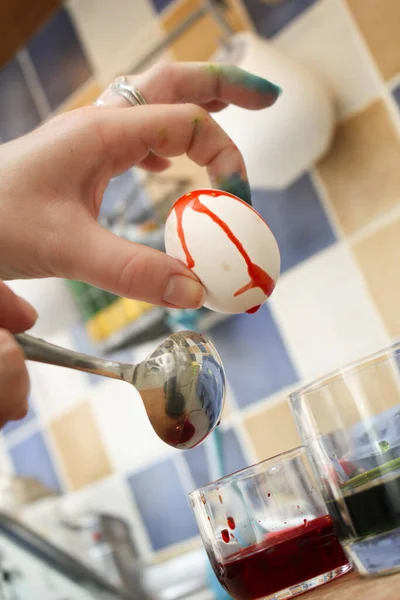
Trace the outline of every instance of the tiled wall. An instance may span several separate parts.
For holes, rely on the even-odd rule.
[[[282,257],[282,277],[272,299],[257,314],[236,316],[216,327],[211,334],[225,362],[229,385],[229,404],[222,424],[225,470],[229,472],[300,443],[285,402],[288,392],[308,379],[390,343],[399,336],[400,254],[400,35],[400,4],[398,0],[286,0],[273,4],[247,0],[246,5],[260,34],[273,39],[279,48],[317,71],[331,87],[337,99],[338,126],[331,150],[325,158],[286,190],[277,193],[264,189],[253,189],[254,204],[270,224],[278,240]],[[185,454],[166,447],[154,436],[136,392],[127,385],[41,365],[32,365],[32,409],[23,423],[6,426],[0,448],[3,468],[38,477],[49,486],[67,493],[62,505],[71,510],[90,508],[116,509],[131,522],[146,556],[177,549],[197,536],[185,497],[188,490],[210,479],[203,446]],[[94,57],[100,33],[93,34],[84,15],[92,3],[73,2],[69,4],[84,42],[84,51],[74,32],[67,12],[62,11],[0,75],[0,136],[6,140],[34,126],[50,110],[62,103],[88,101],[87,89],[95,90],[114,68],[110,63],[100,76]],[[191,3],[141,0],[138,4],[163,28]],[[204,56],[203,35],[186,36],[187,51],[182,43],[174,49],[179,58]],[[76,328],[52,335],[52,341],[77,349],[91,350]],[[127,360],[140,360],[151,347],[131,349],[120,356]],[[54,44],[54,53],[43,53],[43,43]],[[237,28],[245,26],[246,20],[242,13]],[[73,89],[85,83],[82,96]],[[101,1],[98,18],[106,12]],[[66,75],[54,82],[60,69]],[[36,92],[28,91],[33,78]],[[14,93],[10,103],[9,85]]]

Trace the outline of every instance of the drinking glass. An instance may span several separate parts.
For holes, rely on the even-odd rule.
[[[289,401],[300,434],[308,455],[337,534],[351,563],[362,576],[394,573],[400,569],[400,343],[384,350],[326,376],[292,394]]]
[[[276,599],[285,600],[324,583],[348,571],[350,567],[339,542],[333,532],[331,520],[317,486],[304,448],[297,448],[225,477],[196,490],[189,495],[192,507],[206,551],[218,579],[227,592],[236,600]]]

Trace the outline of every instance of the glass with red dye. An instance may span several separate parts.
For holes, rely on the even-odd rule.
[[[329,581],[349,571],[350,567],[335,533],[324,502],[317,489],[304,448],[299,448],[267,460],[210,484],[190,494],[191,503],[205,548],[217,578],[230,595],[237,600],[282,599],[289,598]]]

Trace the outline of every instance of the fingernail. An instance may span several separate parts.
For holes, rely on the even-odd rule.
[[[251,197],[251,192],[249,182],[243,178],[239,171],[228,176],[215,178],[213,183],[216,188],[221,190],[232,194],[238,197],[251,206],[252,206]]]
[[[18,296],[17,299],[19,309],[30,319],[35,322],[38,318],[38,313],[34,307],[31,304],[21,297]]]
[[[205,298],[205,291],[202,285],[196,280],[186,276],[180,275],[173,275],[170,279],[166,288],[163,299],[165,302],[178,308],[199,308],[203,305]]]
[[[282,94],[282,88],[276,84],[266,79],[249,72],[242,69],[232,67],[231,65],[228,65],[223,68],[224,75],[230,83],[242,85],[254,89],[259,92],[266,95],[270,95],[276,99]]]

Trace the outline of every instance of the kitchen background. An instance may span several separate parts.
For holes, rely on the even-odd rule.
[[[257,314],[220,318],[205,312],[198,326],[208,330],[225,363],[229,387],[227,407],[221,426],[224,468],[227,473],[300,444],[285,401],[289,392],[307,380],[391,343],[400,333],[399,299],[400,289],[400,143],[400,3],[396,0],[229,0],[226,14],[234,31],[252,30],[271,41],[278,49],[314,70],[328,84],[335,97],[337,129],[329,151],[319,162],[284,189],[277,191],[257,183],[253,190],[253,204],[271,226],[280,247],[283,273],[271,299]],[[63,495],[57,504],[64,514],[78,515],[89,509],[112,511],[128,520],[144,561],[161,561],[200,546],[197,529],[186,499],[187,492],[211,479],[204,446],[182,454],[162,444],[151,429],[137,393],[124,384],[58,368],[29,364],[32,386],[29,415],[21,422],[8,424],[1,435],[0,466],[2,474],[33,477],[52,490]],[[5,142],[31,130],[49,115],[91,103],[116,74],[130,72],[152,47],[202,4],[196,0],[71,0],[56,10],[18,53],[0,68],[0,139]],[[75,283],[14,282],[14,289],[37,304],[41,317],[34,331],[55,343],[94,354],[110,352],[118,359],[137,362],[153,349],[176,317],[143,303],[127,302]],[[102,219],[117,232],[159,247],[166,209],[183,191],[208,185],[204,173],[184,158],[175,160],[171,171],[150,180],[134,169],[113,181],[106,193]],[[209,15],[201,18],[163,52],[164,60],[208,60],[218,49],[219,30]],[[51,536],[39,516],[39,505],[24,511],[29,523]]]

